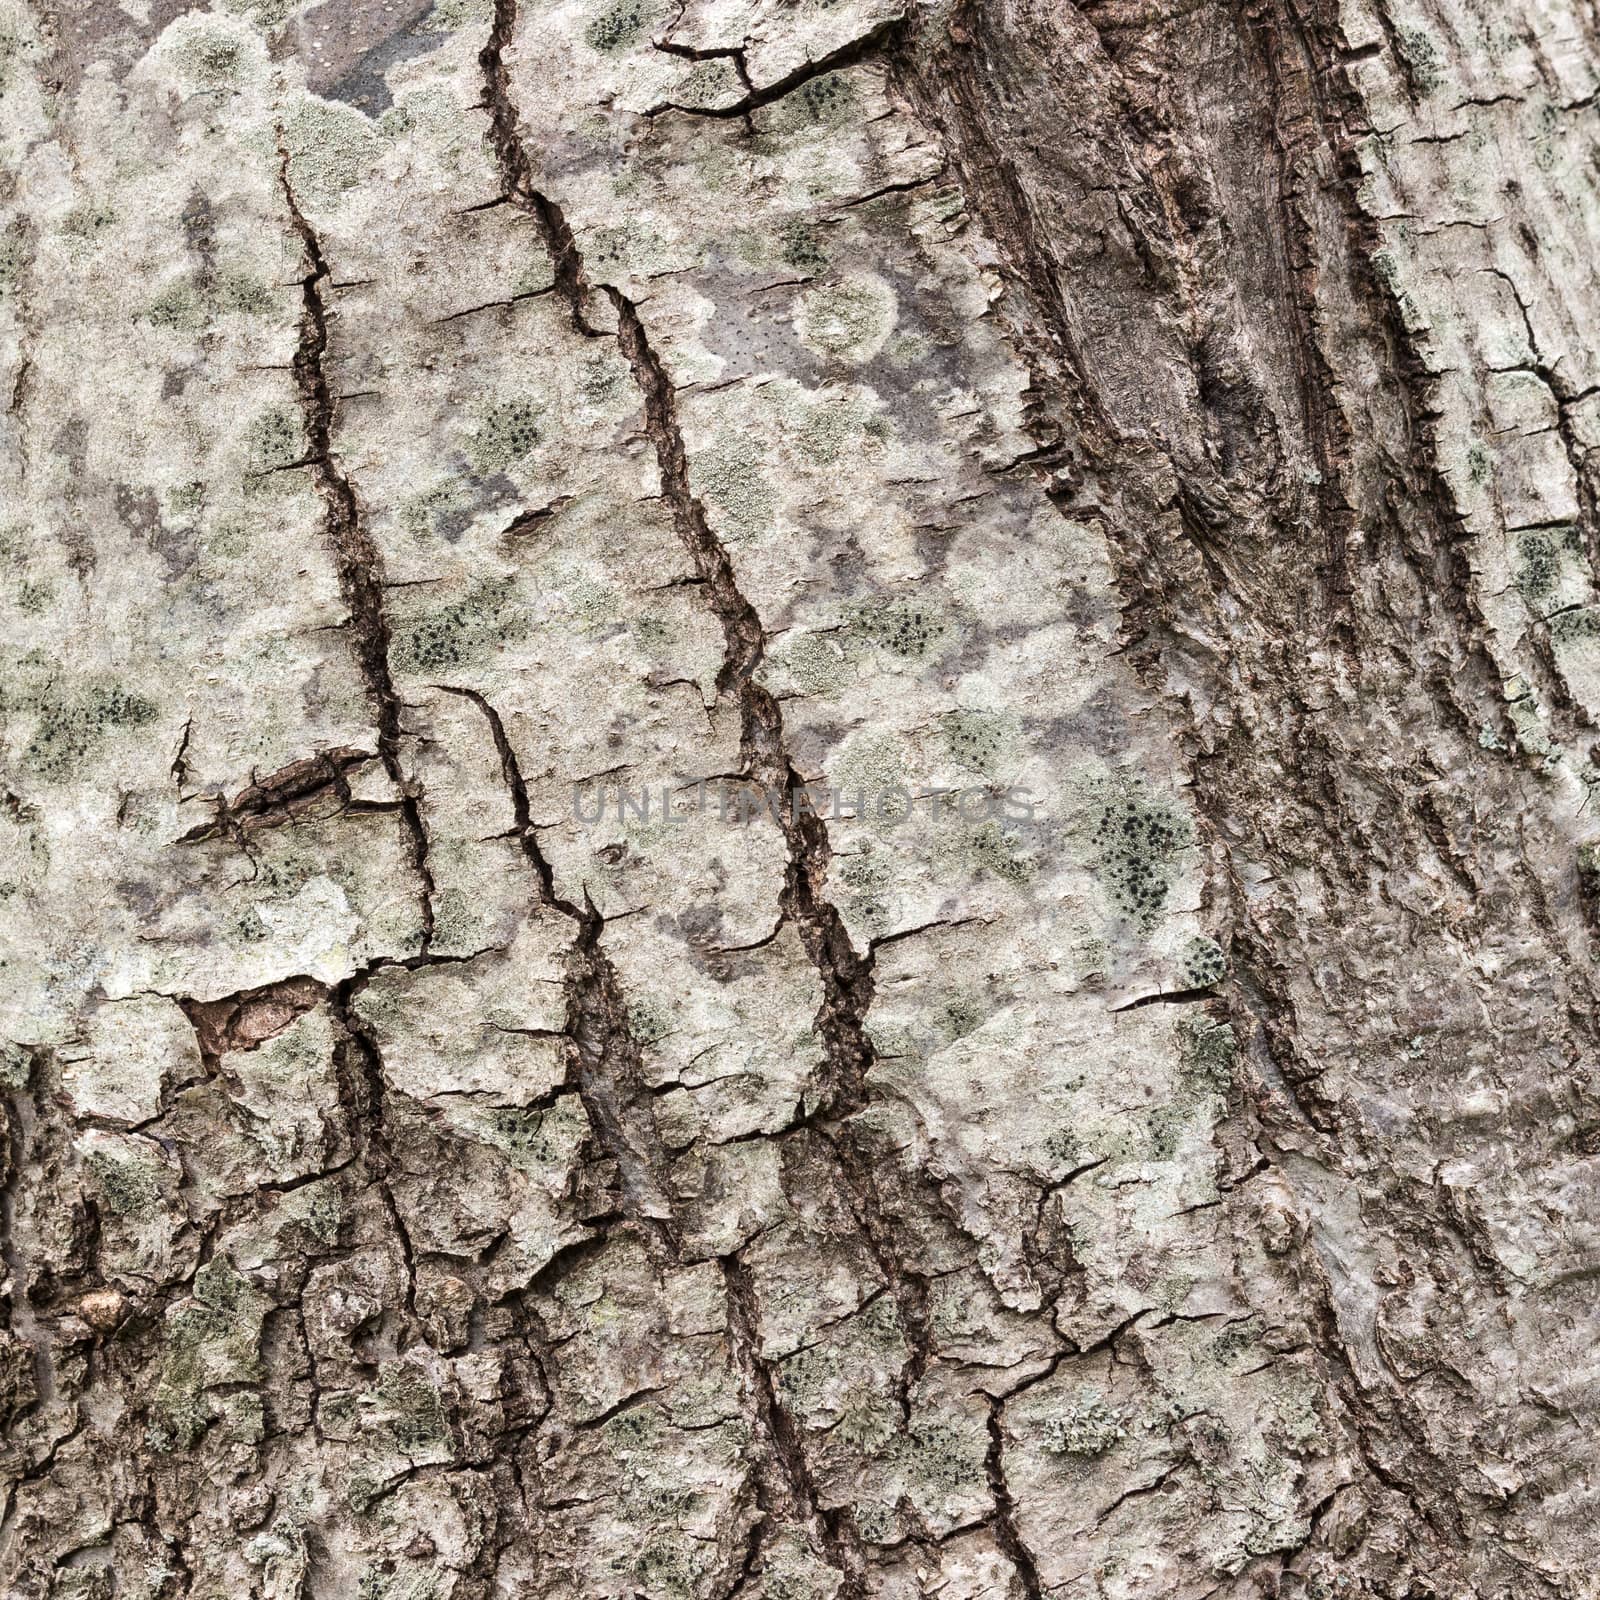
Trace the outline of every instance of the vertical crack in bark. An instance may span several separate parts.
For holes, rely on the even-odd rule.
[[[873,993],[872,959],[855,951],[839,913],[823,894],[830,849],[825,823],[803,800],[804,781],[786,753],[781,712],[773,695],[755,680],[767,643],[757,611],[739,589],[729,554],[710,526],[702,505],[690,488],[686,449],[677,423],[674,388],[648,338],[636,308],[620,291],[608,285],[604,289],[617,314],[617,339],[642,394],[647,432],[655,449],[663,491],[676,527],[724,633],[725,653],[717,688],[734,699],[741,716],[741,760],[750,779],[781,799],[779,814],[789,853],[783,908],[793,918],[824,990],[818,1024],[829,1062],[830,1080],[823,1088],[822,1110],[846,1118],[867,1104],[866,1076],[875,1057],[863,1021]]]
[[[571,1046],[572,1086],[579,1095],[599,1147],[617,1165],[626,1213],[660,1238],[675,1261],[683,1261],[681,1235],[669,1200],[653,1173],[665,1160],[646,1097],[636,1091],[642,1080],[638,1046],[628,1025],[625,1002],[615,969],[599,945],[605,920],[587,897],[582,909],[556,891],[553,868],[541,849],[520,764],[496,707],[477,689],[440,685],[440,689],[472,702],[487,721],[513,808],[513,831],[534,875],[541,904],[574,922],[578,933],[568,953],[566,1034]],[[725,1286],[729,1348],[754,1401],[760,1434],[767,1439],[787,1492],[777,1496],[766,1463],[756,1473],[759,1506],[764,1518],[779,1506],[804,1525],[844,1577],[843,1596],[864,1597],[864,1559],[841,1516],[821,1511],[796,1427],[778,1399],[770,1365],[760,1353],[754,1290],[748,1270],[733,1256],[719,1258]],[[747,1571],[758,1556],[763,1539],[759,1522],[743,1564]]]
[[[1043,1600],[1044,1593],[1035,1558],[1022,1537],[1016,1521],[1016,1504],[1004,1472],[1004,1434],[1002,1420],[1004,1400],[991,1397],[988,1410],[988,1428],[989,1442],[985,1457],[985,1469],[989,1491],[994,1502],[993,1527],[996,1543],[1015,1569],[1027,1600]]]
[[[573,233],[560,211],[537,189],[519,132],[519,120],[503,55],[516,27],[518,0],[495,0],[489,39],[478,57],[485,81],[485,107],[491,119],[490,138],[508,202],[536,219],[551,255],[556,289],[567,304],[575,329],[586,336],[603,336],[603,331],[592,326],[587,315],[588,285]]]
[[[726,1293],[731,1343],[783,1479],[788,1503],[785,1509],[793,1520],[809,1525],[813,1537],[845,1579],[838,1593],[842,1600],[858,1600],[866,1595],[866,1560],[860,1541],[845,1512],[825,1510],[819,1503],[815,1484],[796,1425],[778,1396],[771,1363],[761,1354],[757,1298],[749,1270],[733,1254],[719,1258]]]
[[[382,558],[362,521],[355,491],[333,454],[334,405],[324,367],[328,344],[328,314],[320,286],[332,276],[317,233],[300,208],[290,182],[288,150],[280,145],[282,192],[311,270],[301,281],[303,298],[299,343],[292,363],[310,449],[307,463],[326,509],[326,535],[336,568],[342,599],[347,607],[357,663],[376,712],[378,755],[400,799],[400,814],[420,884],[421,949],[428,951],[434,930],[434,883],[429,857],[429,843],[416,786],[407,777],[400,759],[401,705],[389,666],[389,631],[383,600]]]
[[[394,1197],[389,1177],[395,1165],[388,1139],[386,1110],[388,1089],[377,1039],[361,1017],[355,1003],[371,979],[372,968],[364,968],[330,990],[327,1006],[343,1037],[336,1043],[334,1064],[340,1097],[348,1112],[350,1142],[355,1164],[369,1178],[382,1203],[398,1243],[407,1277],[406,1310],[413,1326],[416,1320],[416,1262],[412,1241]]]
[[[782,800],[779,809],[788,857],[781,909],[794,921],[824,994],[816,1022],[827,1064],[813,1116],[846,1119],[866,1108],[873,1048],[863,1022],[873,994],[873,955],[856,952],[840,915],[823,893],[830,851],[825,823],[801,798],[805,785],[787,753],[779,704],[756,679],[766,643],[760,617],[738,586],[731,560],[690,486],[687,452],[677,423],[674,388],[632,302],[615,286],[602,286],[617,320],[615,336],[641,394],[646,431],[656,453],[663,497],[724,634],[725,654],[717,685],[740,709],[742,766],[749,779]],[[496,0],[490,37],[480,56],[493,145],[508,199],[539,222],[552,258],[556,285],[580,334],[597,332],[589,312],[592,290],[575,236],[560,207],[534,187],[503,55],[516,30],[517,0]],[[850,1149],[848,1127],[841,1138],[829,1137],[859,1224],[896,1298],[910,1353],[900,1383],[902,1403],[909,1413],[909,1392],[933,1356],[926,1277],[902,1266],[888,1234],[868,1161]],[[584,1004],[572,1030],[592,1088],[611,1082],[606,1070],[612,1049],[622,1054],[624,1067],[637,1073],[638,1047],[628,1034],[614,971],[598,947],[600,920],[590,905],[574,956],[574,987]],[[803,1448],[767,1377],[761,1426],[781,1458],[789,1446],[802,1462]],[[859,1590],[861,1557],[847,1546],[837,1523],[829,1526],[824,1549]],[[730,1312],[730,1337],[752,1374],[764,1372],[747,1328]],[[497,736],[509,782],[514,766],[502,732]]]
[[[54,1341],[35,1311],[28,1292],[29,1268],[18,1238],[18,1200],[24,1173],[30,1167],[29,1134],[34,1123],[32,1091],[26,1087],[0,1101],[0,1259],[3,1263],[9,1290],[0,1302],[4,1327],[30,1351],[29,1370],[34,1394],[28,1399],[15,1401],[6,1425],[8,1430],[58,1398],[53,1357]],[[28,1080],[36,1069],[31,1052],[24,1052],[29,1062]],[[5,1517],[0,1519],[0,1536],[12,1508],[8,1505]]]
[[[643,1080],[638,1044],[630,1030],[626,1003],[616,969],[600,945],[605,919],[586,895],[582,909],[556,891],[553,869],[540,847],[521,768],[498,711],[481,692],[469,688],[440,685],[440,689],[470,701],[487,721],[513,808],[513,832],[535,878],[539,904],[573,921],[577,933],[568,952],[565,979],[567,1006],[564,1031],[570,1046],[571,1084],[579,1096],[601,1150],[617,1165],[626,1212],[661,1237],[675,1259],[681,1255],[679,1234],[670,1202],[654,1172],[665,1164]]]

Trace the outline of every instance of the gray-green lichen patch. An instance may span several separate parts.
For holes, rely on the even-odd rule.
[[[893,286],[880,276],[856,273],[836,283],[820,285],[800,296],[795,321],[796,333],[804,344],[822,356],[851,365],[862,365],[882,351],[897,323],[898,300]]]
[[[1517,537],[1513,581],[1518,592],[1536,614],[1545,614],[1569,600],[1592,591],[1592,578],[1580,528],[1573,525],[1560,529],[1537,529],[1526,531]]]
[[[150,726],[158,718],[158,707],[150,700],[113,679],[69,679],[51,682],[38,696],[32,730],[22,754],[23,765],[46,783],[59,784],[91,777],[96,756],[109,741],[130,736]]]
[[[718,529],[729,542],[758,535],[771,526],[777,502],[768,472],[767,449],[759,438],[725,434],[694,456],[690,467],[692,485],[716,518]]]
[[[219,99],[248,93],[262,82],[269,65],[263,40],[243,17],[212,13],[181,15],[168,24],[141,70],[162,74],[184,97],[205,95]]]
[[[1124,1411],[1109,1404],[1098,1385],[1085,1384],[1073,1394],[1061,1396],[1059,1408],[1041,1418],[1040,1436],[1044,1449],[1052,1454],[1088,1458],[1103,1454],[1127,1436],[1129,1418]]]
[[[652,32],[671,19],[671,9],[657,0],[610,0],[605,4],[596,6],[583,31],[584,41],[592,50],[603,53],[620,52],[649,37]]]
[[[1179,953],[1179,977],[1183,986],[1189,988],[1209,987],[1220,982],[1226,974],[1227,964],[1225,955],[1215,940],[1206,936],[1197,936],[1187,940]]]
[[[860,98],[849,74],[843,71],[817,74],[766,109],[760,123],[761,133],[766,136],[802,134],[815,138],[847,124],[860,107]]]
[[[154,328],[190,336],[204,331],[220,317],[228,315],[260,316],[270,312],[280,300],[273,288],[239,271],[214,274],[187,274],[169,283],[150,300],[142,316]]]
[[[434,682],[447,681],[457,669],[491,656],[497,649],[526,636],[530,625],[530,614],[513,577],[483,578],[473,582],[459,599],[413,613],[396,625],[392,659],[396,669]]]
[[[1179,876],[1185,853],[1194,845],[1194,825],[1188,813],[1177,804],[1152,794],[1136,780],[1110,777],[1093,786],[1088,799],[1087,837],[1098,874],[1111,909],[1142,933],[1151,933],[1166,913],[1169,895]]]
[[[892,655],[913,663],[928,660],[947,647],[957,629],[942,604],[931,596],[874,602],[856,609],[847,624],[851,632]]]
[[[382,154],[383,136],[359,109],[339,103],[307,97],[290,102],[283,119],[283,136],[290,155],[290,172],[297,191],[308,199],[323,204],[333,203],[372,174]]]
[[[249,473],[258,475],[272,473],[301,461],[306,455],[306,439],[303,419],[298,411],[287,405],[274,407],[256,416],[245,430],[244,440]]]
[[[195,1273],[192,1297],[168,1311],[162,1341],[162,1368],[151,1403],[147,1438],[153,1449],[165,1452],[190,1450],[204,1434],[215,1412],[206,1392],[218,1385],[258,1382],[264,1374],[260,1354],[261,1325],[268,1303],[225,1257],[215,1257]]]
[[[1008,713],[973,709],[958,709],[944,714],[941,720],[941,730],[945,747],[951,760],[959,767],[986,776],[997,776],[1017,750],[1020,742],[1020,733],[1015,716]]]
[[[480,474],[504,471],[526,458],[542,440],[541,420],[546,408],[543,400],[534,395],[520,395],[489,402],[479,407],[465,445],[467,456]]]

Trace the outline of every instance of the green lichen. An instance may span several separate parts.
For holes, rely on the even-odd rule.
[[[16,606],[25,615],[36,616],[44,614],[53,603],[56,595],[55,585],[47,580],[24,580],[18,584],[16,592]]]
[[[807,346],[822,355],[851,364],[861,365],[879,352],[896,324],[897,304],[893,288],[880,278],[862,275],[812,289],[802,296],[796,324],[798,335]]]
[[[674,1019],[672,1013],[664,1004],[651,1000],[638,1000],[628,1007],[627,1019],[628,1033],[639,1045],[648,1046],[657,1043],[669,1036],[674,1030]]]
[[[799,693],[826,697],[839,693],[855,677],[855,656],[844,639],[835,633],[807,632],[786,636],[778,642],[772,654],[772,665]]]
[[[782,224],[778,230],[779,258],[784,264],[804,273],[813,274],[825,271],[830,259],[823,247],[819,230],[801,219],[790,219]]]
[[[341,103],[309,98],[294,104],[284,118],[284,137],[290,153],[290,176],[298,194],[325,202],[334,201],[361,181],[376,160],[381,147],[381,137],[361,111]]]
[[[289,466],[303,459],[307,448],[302,419],[298,412],[288,407],[281,406],[272,408],[256,417],[246,429],[245,440],[249,470],[258,474],[270,472]]]
[[[1055,1415],[1045,1418],[1040,1425],[1040,1443],[1049,1454],[1088,1458],[1104,1454],[1127,1436],[1127,1416],[1107,1402],[1098,1388],[1086,1386],[1077,1391]]]
[[[27,258],[27,237],[24,228],[19,224],[13,223],[0,233],[0,295],[10,290],[20,275]]]
[[[489,1107],[471,1114],[468,1125],[479,1140],[505,1154],[514,1168],[531,1175],[540,1175],[564,1163],[582,1138],[587,1126],[576,1096],[559,1098],[549,1108]]]
[[[855,87],[846,73],[839,70],[813,77],[777,102],[768,113],[764,126],[771,133],[820,133],[843,126],[850,122],[858,107],[858,98]]]
[[[79,774],[88,760],[113,736],[148,726],[158,715],[156,705],[110,681],[92,681],[67,687],[53,685],[43,698],[39,719],[24,753],[24,763],[45,781],[60,782]]]
[[[950,633],[950,625],[937,606],[927,599],[902,599],[858,609],[849,623],[854,632],[876,645],[906,659],[916,661],[924,660],[934,654]]]
[[[263,1372],[258,1343],[265,1301],[223,1255],[216,1257],[196,1272],[192,1298],[169,1313],[163,1338],[161,1374],[153,1400],[147,1437],[153,1448],[166,1452],[192,1449],[209,1425],[210,1409],[203,1398],[206,1390],[217,1385],[260,1382]]]
[[[414,538],[439,537],[452,542],[460,536],[470,518],[467,498],[460,480],[445,478],[401,503],[397,516],[403,529]]]
[[[1519,561],[1513,581],[1522,597],[1531,604],[1547,598],[1556,588],[1562,573],[1562,557],[1555,539],[1546,531],[1532,531],[1522,535],[1518,542]]]
[[[1000,714],[975,710],[956,710],[946,714],[940,719],[946,750],[957,764],[975,772],[991,775],[996,771],[1011,741],[1010,720]]]
[[[945,1038],[952,1041],[965,1037],[975,1031],[981,1024],[986,1013],[986,1007],[981,996],[970,993],[948,997],[935,1011],[934,1026]]]
[[[1570,647],[1589,643],[1600,638],[1600,609],[1590,606],[1581,606],[1555,614],[1549,624],[1551,641],[1557,646]]]
[[[1179,974],[1184,987],[1191,988],[1209,987],[1220,982],[1226,974],[1226,959],[1218,943],[1209,937],[1197,936],[1186,943],[1181,953],[1179,964]]]
[[[485,27],[493,21],[493,0],[439,0],[421,26],[427,32],[451,32],[466,27]]]
[[[135,1155],[98,1148],[84,1157],[84,1169],[96,1188],[100,1202],[109,1212],[122,1217],[135,1217],[149,1211],[156,1201],[159,1191],[155,1169],[151,1163]]]
[[[1034,840],[1021,830],[991,820],[972,830],[966,837],[967,852],[979,870],[1014,884],[1021,884],[1030,880],[1037,872],[1037,846]]]
[[[308,0],[224,0],[223,9],[231,14],[247,16],[258,26],[265,29],[278,27],[305,4]]]
[[[511,579],[486,579],[474,584],[460,600],[433,610],[397,628],[393,649],[395,666],[423,674],[439,674],[485,657],[502,644],[525,637],[529,625],[525,608],[517,601]]]
[[[656,18],[656,8],[642,0],[613,0],[612,4],[608,6],[589,22],[584,31],[585,42],[593,49],[602,53],[617,53],[629,47],[644,36]]]
[[[476,470],[484,474],[505,470],[523,459],[542,441],[540,421],[544,410],[543,403],[531,396],[519,396],[489,403],[479,411],[475,427],[466,444],[467,454]]]
[[[0,1090],[10,1093],[21,1092],[27,1088],[34,1064],[33,1053],[24,1047],[8,1042],[0,1042]]]
[[[199,18],[180,39],[173,49],[175,63],[186,78],[198,87],[216,89],[235,83],[241,78],[245,62],[244,42],[233,31],[223,27],[202,25]]]
[[[1194,1094],[1225,1093],[1231,1088],[1237,1054],[1237,1041],[1231,1026],[1202,1017],[1183,1018],[1176,1026],[1180,1075],[1187,1088]]]
[[[693,461],[691,468],[695,491],[716,510],[720,532],[750,535],[764,531],[771,523],[775,507],[775,494],[761,467],[761,446],[747,438],[723,436]]]
[[[91,246],[100,240],[103,236],[116,223],[116,214],[109,206],[102,204],[85,204],[73,208],[63,220],[61,231],[71,241]]]
[[[1428,95],[1444,82],[1440,49],[1431,36],[1414,26],[1400,25],[1394,31],[1402,66],[1408,81],[1418,95]]]
[[[450,1432],[443,1397],[419,1369],[400,1362],[392,1362],[385,1366],[376,1385],[361,1397],[363,1408],[374,1410],[397,1447],[406,1454],[416,1454],[449,1442]]]
[[[1193,843],[1193,826],[1187,814],[1174,805],[1147,795],[1129,783],[1112,788],[1095,807],[1090,831],[1101,882],[1115,910],[1141,931],[1148,932],[1159,920],[1176,877],[1178,856]]]

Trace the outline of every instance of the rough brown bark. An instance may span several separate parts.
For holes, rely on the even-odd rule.
[[[0,1320],[0,1589],[23,1600],[407,1600],[1304,1597],[1595,1597],[1596,934],[1600,929],[1600,609],[1595,592],[1600,28],[1586,7],[1310,0],[953,0],[574,0],[133,0],[66,7],[0,0],[0,352],[5,409],[0,754],[4,1295]]]

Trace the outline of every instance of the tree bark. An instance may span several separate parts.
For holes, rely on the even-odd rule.
[[[1569,0],[1200,0],[1177,11],[1132,0],[437,0],[0,0],[4,570],[0,590],[0,926],[5,1296],[0,1302],[0,1589],[19,1600],[1075,1599],[1600,1597],[1597,1407],[1600,600],[1596,600],[1600,21]]]

